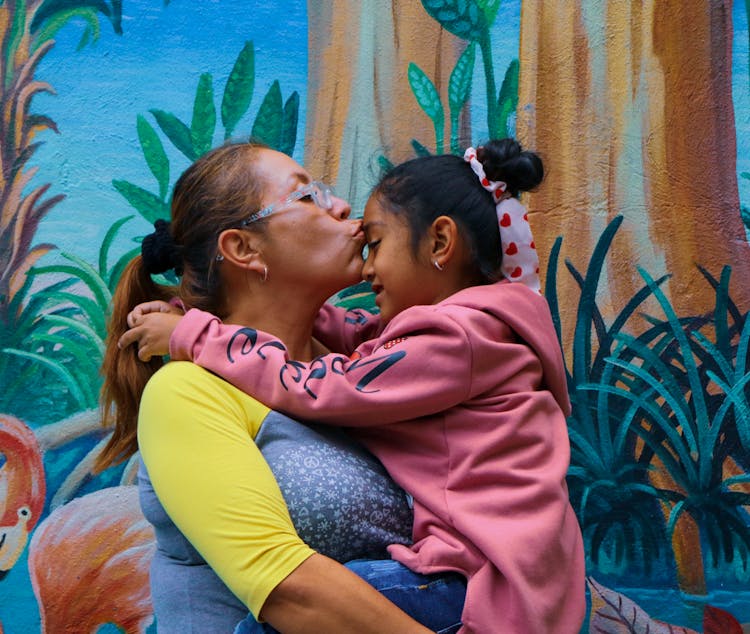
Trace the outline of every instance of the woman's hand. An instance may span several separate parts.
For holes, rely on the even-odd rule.
[[[118,340],[118,348],[123,349],[132,344],[137,344],[138,350],[138,358],[143,361],[148,361],[154,356],[163,356],[169,354],[169,341],[172,333],[182,316],[182,311],[178,309],[167,312],[151,312],[142,310],[136,314],[137,309],[157,302],[151,302],[147,304],[142,304],[129,314],[127,320],[130,327]]]

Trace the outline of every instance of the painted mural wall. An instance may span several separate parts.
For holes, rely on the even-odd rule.
[[[229,137],[254,136],[293,156],[351,200],[357,213],[382,169],[418,154],[454,152],[492,137],[513,135],[542,154],[549,174],[540,189],[526,200],[543,264],[544,285],[566,359],[573,412],[568,421],[572,451],[568,483],[587,549],[590,610],[583,632],[668,631],[667,622],[687,632],[726,633],[750,631],[750,90],[748,3],[713,0],[360,0],[226,0],[197,3],[136,0],[6,0],[0,4],[0,619],[0,632],[155,632],[147,581],[154,535],[138,509],[133,461],[93,477],[90,467],[107,438],[97,408],[107,311],[118,276],[155,219],[168,217],[171,185],[192,160]],[[373,305],[366,293],[343,293],[335,301]]]

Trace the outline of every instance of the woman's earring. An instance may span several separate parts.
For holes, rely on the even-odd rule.
[[[443,271],[444,269],[444,268],[437,260],[433,260],[433,264],[438,271]]]
[[[264,271],[263,276],[261,281],[264,283],[267,281],[268,277],[268,268],[265,264],[264,267]]]
[[[216,258],[214,259],[218,262],[220,262],[224,260],[224,256],[221,254],[217,254]]]

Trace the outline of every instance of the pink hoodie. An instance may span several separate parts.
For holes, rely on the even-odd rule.
[[[503,282],[464,289],[436,305],[415,306],[400,313],[377,335],[377,318],[363,312],[324,307],[314,333],[327,345],[351,356],[331,353],[305,364],[289,359],[282,342],[258,330],[224,325],[210,314],[191,309],[171,337],[171,358],[193,360],[270,406],[296,417],[348,427],[382,462],[397,483],[414,497],[414,545],[389,547],[392,557],[418,573],[457,571],[468,578],[462,634],[578,634],[585,612],[584,554],[579,526],[569,502],[565,476],[570,459],[565,416],[570,412],[564,365],[545,298],[522,285]]]

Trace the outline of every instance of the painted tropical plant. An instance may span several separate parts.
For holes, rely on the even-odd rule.
[[[194,99],[192,117],[189,125],[170,112],[152,108],[150,113],[163,134],[183,157],[192,162],[214,146],[217,132],[217,109],[215,103],[213,78],[208,72],[200,76]],[[139,115],[137,119],[137,131],[144,158],[157,183],[155,192],[124,180],[113,180],[113,186],[144,219],[151,223],[158,219],[168,219],[170,206],[170,174],[172,170],[168,153],[158,132],[145,116]],[[292,155],[296,144],[299,112],[299,94],[295,91],[284,101],[278,79],[271,84],[261,102],[248,136],[284,153]],[[225,84],[218,112],[223,129],[221,133],[224,140],[231,138],[250,107],[255,88],[255,52],[252,42],[247,42],[239,54]]]
[[[593,252],[585,275],[576,270],[569,261],[565,265],[580,287],[580,294],[568,376],[568,386],[573,410],[568,422],[572,456],[568,479],[573,503],[583,530],[587,553],[593,565],[601,565],[606,560],[614,570],[638,569],[649,575],[652,566],[667,550],[666,532],[659,517],[658,501],[667,495],[649,483],[648,472],[652,469],[648,456],[637,453],[635,433],[628,421],[629,402],[623,396],[610,394],[605,390],[595,393],[588,388],[591,384],[614,385],[620,381],[620,373],[607,362],[625,328],[651,293],[647,286],[640,290],[607,325],[596,302],[596,293],[607,253],[623,218],[618,216],[604,231]],[[558,260],[562,239],[557,238],[549,259],[545,292],[561,342],[560,323],[556,283]],[[667,275],[656,283],[666,281]]]
[[[0,3],[0,28],[4,45],[0,60],[0,106],[3,115],[0,124],[0,381],[4,386],[0,399],[0,411],[13,412],[19,409],[16,396],[33,382],[37,390],[47,395],[40,397],[42,407],[45,399],[64,412],[78,407],[87,400],[76,388],[55,353],[60,344],[58,326],[40,320],[39,315],[46,308],[45,300],[32,292],[31,268],[55,246],[51,244],[32,244],[42,218],[63,199],[63,195],[50,193],[51,185],[35,183],[38,169],[29,165],[41,142],[37,138],[45,131],[58,131],[55,122],[48,117],[31,111],[33,97],[42,92],[54,92],[52,86],[35,78],[39,63],[54,45],[54,35],[71,20],[85,23],[85,27],[79,47],[98,39],[101,19],[109,22],[116,33],[121,34],[122,1],[77,1],[58,0],[24,1],[13,0]],[[50,287],[53,293],[62,292],[73,283],[64,281]]]
[[[572,500],[581,524],[591,565],[609,573],[653,575],[653,561],[677,566],[677,579],[689,592],[705,592],[705,579],[687,582],[686,568],[703,571],[699,552],[707,569],[737,582],[750,578],[750,534],[747,460],[750,437],[750,321],[729,298],[730,267],[725,267],[719,281],[703,270],[716,295],[714,314],[678,317],[660,286],[669,276],[654,279],[641,269],[644,285],[608,324],[596,304],[597,288],[606,255],[623,217],[616,217],[602,234],[584,276],[567,261],[567,268],[581,289],[568,378],[573,410],[568,420],[572,457],[568,476]],[[561,335],[555,282],[561,239],[557,239],[550,258],[545,292]],[[695,536],[689,552],[669,552],[678,531]],[[658,318],[644,312],[647,300],[664,314]]]
[[[501,0],[422,0],[422,4],[429,15],[433,18],[447,31],[467,42],[466,48],[458,60],[450,76],[448,101],[451,133],[450,151],[458,154],[461,150],[458,137],[460,113],[470,97],[477,47],[480,52],[484,73],[487,102],[487,133],[490,138],[503,138],[512,135],[512,125],[518,101],[518,60],[513,60],[509,65],[498,93],[494,66],[490,31],[498,13]],[[407,72],[412,90],[419,105],[432,121],[435,131],[435,145],[437,155],[444,152],[443,130],[445,122],[445,111],[438,92],[434,84],[421,68],[412,63]],[[415,139],[412,143],[419,155],[428,151]]]
[[[13,412],[21,407],[30,381],[51,385],[49,399],[59,416],[97,407],[100,381],[98,374],[106,331],[106,320],[113,292],[123,268],[138,251],[137,245],[123,254],[112,255],[112,247],[123,226],[134,217],[130,216],[119,220],[110,227],[100,248],[98,262],[92,265],[71,253],[60,254],[66,262],[40,266],[37,260],[52,249],[53,245],[41,245],[28,250],[28,257],[9,267],[8,272],[15,266],[16,274],[8,277],[7,301],[0,302],[0,317],[8,324],[0,332],[0,376],[7,376],[6,388],[0,396],[0,411]],[[145,160],[157,182],[155,193],[127,181],[114,180],[113,185],[148,222],[169,216],[170,161],[159,134],[143,115],[137,117],[137,132]],[[162,132],[185,158],[192,161],[213,146],[217,120],[212,78],[209,74],[202,74],[196,91],[191,126],[186,125],[171,113],[155,109],[151,113]],[[259,106],[250,135],[291,155],[296,143],[300,97],[296,91],[283,103],[279,82],[274,81]],[[249,108],[253,96],[255,79],[253,46],[249,41],[240,53],[225,85],[220,110],[223,138],[230,138]],[[45,207],[41,207],[33,222],[25,227],[31,236],[43,214],[63,197],[58,195]],[[48,185],[39,189],[42,195]]]

